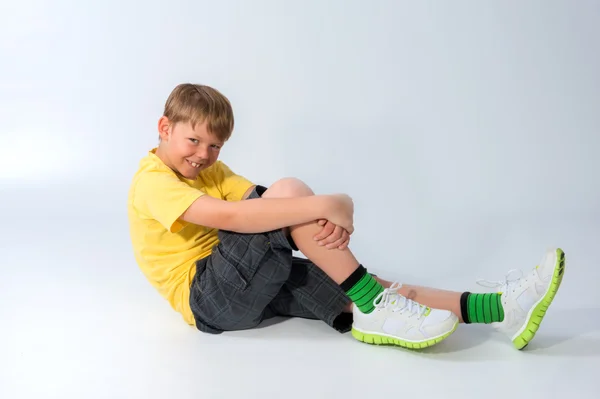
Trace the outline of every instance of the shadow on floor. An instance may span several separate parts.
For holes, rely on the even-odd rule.
[[[521,351],[514,349],[508,337],[496,331],[492,326],[482,324],[460,325],[454,334],[438,345],[421,350],[412,350],[391,346],[390,350],[397,349],[418,356],[425,357],[452,354],[452,359],[469,361],[492,360],[498,352],[495,344],[493,350],[487,350],[486,345],[502,342],[507,349],[526,355],[549,356],[574,356],[589,357],[600,356],[600,308],[578,308],[576,309],[556,309],[547,315],[531,343]],[[266,336],[270,339],[330,340],[343,339],[354,339],[348,334],[340,335],[320,321],[314,320],[295,321],[282,317],[276,317],[262,323],[255,329],[241,332],[229,333],[238,337],[253,339]],[[295,323],[294,327],[290,329],[287,323]],[[438,359],[443,360],[447,356],[443,356]],[[465,356],[457,356],[463,352]]]
[[[536,335],[529,345],[519,352],[525,355],[592,357],[600,357],[600,308],[579,308],[577,309],[561,309],[553,310],[543,321]],[[490,360],[491,353],[487,351],[481,352],[473,349],[490,341],[502,342],[506,344],[507,348],[514,349],[508,337],[494,330],[491,326],[478,324],[480,325],[460,325],[458,330],[450,337],[440,344],[422,351],[423,354],[438,354],[457,353],[468,350],[470,360],[480,360],[485,359]]]
[[[600,356],[600,320],[600,308],[580,308],[576,309],[560,309],[556,310],[543,321],[534,340],[522,351],[533,355],[554,356],[580,356],[584,357],[595,356]],[[594,336],[584,336],[595,332]]]

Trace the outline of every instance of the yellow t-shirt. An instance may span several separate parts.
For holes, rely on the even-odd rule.
[[[128,197],[128,215],[130,226],[130,232],[135,258],[141,270],[152,285],[170,304],[174,310],[180,313],[188,324],[195,325],[189,302],[190,285],[196,272],[195,263],[198,259],[208,256],[213,248],[218,242],[217,230],[189,223],[178,219],[191,204],[200,196],[205,195],[229,201],[239,201],[253,184],[243,177],[235,174],[223,162],[219,161],[202,171],[196,180],[187,179],[177,174],[167,166],[155,154],[156,149],[152,149],[140,162],[139,167],[132,181]]]

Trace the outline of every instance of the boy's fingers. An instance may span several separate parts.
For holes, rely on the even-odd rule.
[[[348,239],[342,243],[338,248],[338,249],[343,250],[347,248],[349,243],[349,239]]]
[[[334,249],[340,246],[344,241],[343,239],[339,239],[332,243],[326,245],[328,246],[325,246],[329,249]]]
[[[329,245],[329,249],[339,249],[341,250],[346,249],[349,243],[349,239],[346,239],[342,238],[335,243],[330,246]]]
[[[314,240],[318,241],[322,240],[327,237],[334,231],[335,227],[333,224],[326,221],[327,223],[319,233],[314,236]]]
[[[342,249],[343,249],[347,248],[350,240],[350,236],[347,231],[344,231],[343,240],[343,241],[339,247],[337,248]]]
[[[337,226],[335,232],[327,239],[331,238],[330,242],[327,246],[327,248],[332,249],[336,248],[343,244],[348,238],[348,234],[347,233],[344,229]]]
[[[350,236],[352,234],[353,228],[349,231],[343,228],[344,227],[337,226],[326,220],[322,219],[317,222],[320,223],[322,222],[326,224],[321,231],[313,237],[315,241],[318,241],[318,246],[325,246],[330,249],[336,248],[343,245],[347,246],[349,242]]]
[[[343,236],[343,229],[338,226],[335,226],[333,232],[324,239],[318,243],[322,246],[326,245],[329,247],[334,243],[338,242]]]

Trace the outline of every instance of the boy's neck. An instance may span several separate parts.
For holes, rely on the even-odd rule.
[[[164,164],[172,169],[173,169],[169,164],[168,159],[164,151],[163,147],[159,144],[159,146],[153,151],[154,153]]]

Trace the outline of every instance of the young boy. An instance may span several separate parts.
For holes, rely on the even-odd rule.
[[[526,277],[498,284],[501,292],[483,294],[444,291],[430,288],[393,284],[369,273],[348,248],[349,237],[353,232],[353,201],[346,195],[315,195],[307,185],[296,179],[287,178],[276,182],[268,188],[255,184],[234,172],[218,159],[221,148],[231,136],[234,126],[232,107],[226,97],[211,87],[182,83],[174,89],[168,98],[158,125],[160,143],[142,159],[132,182],[128,199],[128,213],[133,250],[140,268],[149,281],[187,323],[204,332],[215,333],[253,328],[266,319],[279,315],[321,320],[340,332],[350,331],[357,340],[374,344],[393,344],[409,348],[424,348],[438,343],[454,332],[459,323],[493,323],[508,335],[516,348],[523,349],[534,336],[561,283],[565,262],[564,251],[557,249],[547,252],[542,262]],[[300,250],[309,260],[293,257],[293,250]]]

